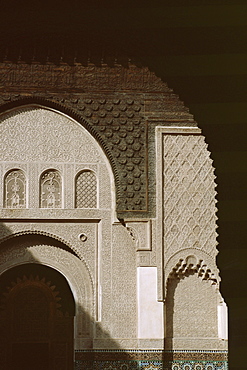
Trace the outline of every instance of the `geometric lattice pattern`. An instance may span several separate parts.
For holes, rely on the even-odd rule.
[[[75,361],[75,370],[124,370],[227,370],[228,366],[227,362],[211,361],[212,362],[204,361],[148,361],[138,361],[125,360],[121,361]]]
[[[159,351],[155,352],[151,351],[134,350],[130,352],[122,350],[118,350],[115,353],[108,350],[102,352],[98,350],[94,351],[81,350],[83,351],[75,351],[75,370],[101,370],[105,369],[112,370],[188,370],[228,370],[227,354],[226,352],[210,351],[206,352],[202,351],[192,352],[193,351],[173,352],[165,352]]]
[[[88,170],[80,172],[76,179],[75,190],[75,207],[78,208],[97,208],[97,182],[96,175],[91,171]]]
[[[203,136],[193,135],[169,135],[164,135],[164,142],[163,146],[164,154],[164,171],[163,175],[164,201],[164,238],[166,259],[178,251],[187,248],[194,248],[203,250],[213,257],[217,254],[216,247],[217,243],[216,239],[217,235],[216,231],[216,202],[215,179],[212,161]]]
[[[5,178],[5,183],[4,206],[7,208],[22,208],[26,207],[26,181],[25,176],[22,170],[16,169],[10,171]]]

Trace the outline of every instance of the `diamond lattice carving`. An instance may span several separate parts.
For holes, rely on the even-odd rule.
[[[166,135],[164,138],[164,231],[165,249],[166,259],[179,250],[187,248],[194,248],[201,249],[213,256],[217,254],[216,246],[217,244],[216,239],[217,235],[216,230],[216,202],[215,179],[214,172],[210,155],[203,137],[195,135]]]
[[[76,190],[75,207],[78,208],[96,208],[97,206],[97,180],[95,174],[91,171],[83,171],[77,176],[76,181]]]

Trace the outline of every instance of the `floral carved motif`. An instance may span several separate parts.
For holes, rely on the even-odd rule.
[[[62,203],[61,194],[61,178],[59,172],[55,170],[49,170],[42,174],[40,182],[40,207],[43,208],[61,208]]]
[[[5,178],[5,189],[4,206],[7,208],[24,208],[26,205],[26,179],[24,174],[22,170],[13,170],[9,172]]]

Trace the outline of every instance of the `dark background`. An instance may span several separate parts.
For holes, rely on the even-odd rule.
[[[124,64],[126,56],[139,63],[146,65],[170,85],[190,109],[203,133],[209,146],[217,175],[219,252],[218,263],[222,280],[221,291],[229,308],[229,330],[230,370],[246,369],[247,335],[247,257],[246,232],[247,189],[246,182],[247,172],[246,143],[247,121],[247,2],[235,0],[188,0],[138,1],[107,1],[51,0],[15,1],[9,0],[0,2],[0,59],[19,60],[30,62],[34,59],[44,62],[48,60],[57,63],[64,61],[69,63],[86,60],[89,56],[97,64],[103,58],[111,60],[115,58],[122,59]]]

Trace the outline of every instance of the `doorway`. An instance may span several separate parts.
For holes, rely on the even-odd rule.
[[[12,370],[16,369],[21,370],[51,370],[55,369],[66,370],[73,370],[73,352],[74,322],[75,306],[73,296],[67,281],[59,272],[46,266],[38,264],[26,264],[11,269],[4,273],[1,278],[1,312],[0,325],[6,339],[5,349],[7,354],[7,368]]]

